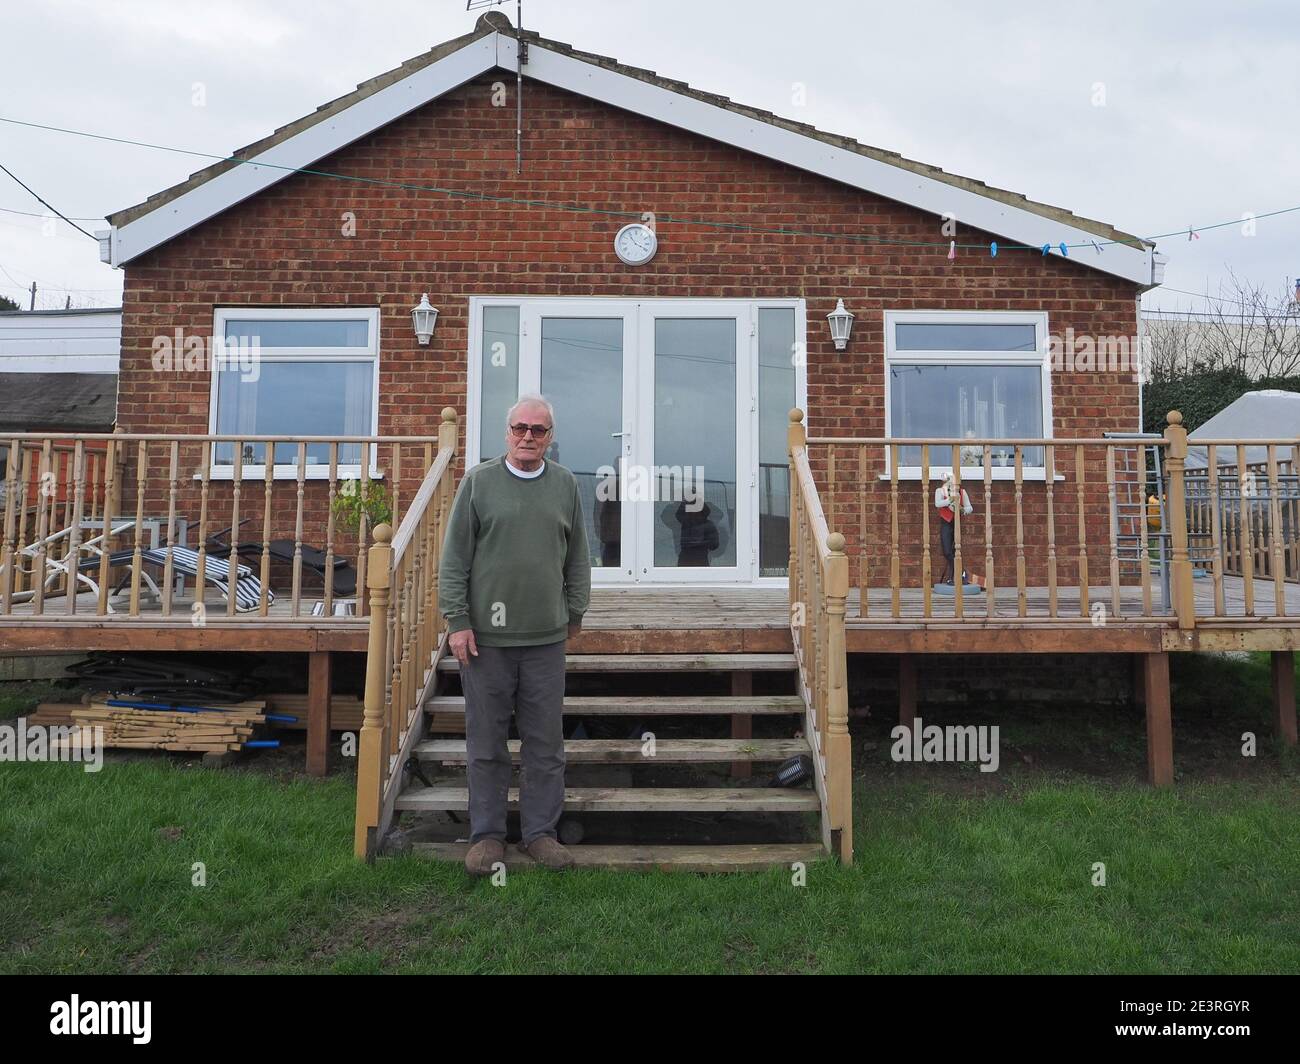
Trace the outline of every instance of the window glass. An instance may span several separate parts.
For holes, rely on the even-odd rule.
[[[759,393],[759,576],[785,576],[788,571],[789,549],[789,477],[787,447],[789,410],[796,405],[795,374],[795,311],[791,308],[771,308],[758,311]]]
[[[245,375],[236,367],[219,372],[215,434],[249,437],[244,447],[244,464],[264,464],[266,446],[256,438],[270,436],[370,436],[374,401],[373,387],[374,361],[314,361],[260,362],[256,375]],[[307,464],[329,464],[330,443],[307,444]],[[340,444],[337,458],[341,465],[360,463],[360,444]],[[284,443],[276,445],[275,464],[296,463],[297,443]],[[215,464],[234,464],[234,443],[217,443],[213,459]]]
[[[895,350],[900,351],[1015,351],[1032,352],[1036,350],[1036,328],[1034,324],[990,323],[896,323]]]
[[[892,364],[890,370],[891,436],[905,438],[1043,438],[1042,371],[1039,365],[935,364]],[[920,446],[900,447],[900,465],[920,465]],[[931,448],[931,466],[951,466],[951,455],[943,448]],[[1042,448],[1024,448],[1024,465],[1042,466]],[[993,465],[1012,465],[1014,458],[994,448]],[[982,465],[982,453],[977,461],[962,460],[963,465]]]
[[[623,318],[549,318],[542,318],[541,353],[541,388],[555,410],[556,432],[546,456],[569,468],[578,482],[593,567],[619,567],[622,563],[621,490],[617,479],[622,450],[623,360]]]
[[[479,460],[484,461],[501,455],[505,452],[504,436],[506,415],[518,396],[520,311],[518,306],[488,306],[483,309],[481,364],[481,407]]]
[[[653,564],[668,567],[729,567],[737,565],[735,524],[737,483],[736,416],[737,335],[735,319],[657,318],[654,323],[654,463],[659,473]]]
[[[368,319],[339,319],[307,318],[303,319],[227,319],[225,323],[225,338],[228,343],[257,343],[266,348],[367,348],[370,344]]]

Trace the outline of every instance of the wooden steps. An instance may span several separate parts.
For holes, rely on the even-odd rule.
[[[565,696],[564,711],[565,716],[585,715],[596,716],[758,715],[803,714],[805,705],[799,696],[658,696],[638,697],[616,696]],[[465,713],[464,696],[435,696],[426,701],[425,708],[428,713]]]
[[[738,653],[732,654],[574,654],[566,656],[566,671],[571,672],[599,672],[610,673],[682,671],[701,672],[716,672],[793,671],[796,667],[795,655],[787,653]],[[447,656],[440,660],[438,667],[440,671],[459,672],[459,662],[453,657]]]
[[[566,740],[565,753],[567,763],[629,763],[646,764],[669,763],[712,763],[781,761],[810,751],[805,739],[656,739],[653,757],[646,755],[646,744],[638,739],[616,740]],[[448,764],[464,764],[467,759],[465,739],[425,740],[415,747],[415,757],[421,761]],[[509,746],[513,762],[519,762],[520,741],[511,739]]]
[[[794,812],[817,811],[820,807],[817,795],[812,790],[708,787],[700,788],[566,788],[564,807],[567,812],[585,811],[598,812]],[[468,787],[435,785],[437,786],[409,788],[397,797],[395,808],[400,811],[468,811]],[[518,810],[518,790],[512,787],[507,794],[510,810]]]
[[[826,853],[820,844],[810,843],[783,844],[686,846],[682,845],[615,845],[595,846],[579,845],[568,847],[578,868],[601,868],[622,871],[662,870],[701,873],[727,873],[741,871],[759,871],[774,867],[788,868],[796,862],[810,863],[826,858]],[[412,853],[433,859],[462,863],[470,845],[464,842],[452,843],[414,842],[411,846]],[[512,844],[506,847],[505,863],[508,870],[535,868],[537,863]]]
[[[667,869],[708,873],[755,870],[818,860],[826,855],[822,843],[766,841],[803,837],[803,825],[787,816],[821,813],[821,799],[809,782],[788,789],[749,785],[755,764],[775,765],[812,752],[802,732],[806,707],[799,694],[754,694],[756,672],[778,677],[797,669],[793,654],[771,653],[570,654],[566,658],[567,673],[608,677],[595,694],[565,695],[563,715],[622,721],[592,732],[626,737],[568,739],[564,745],[567,764],[584,769],[570,777],[564,806],[558,829],[561,840],[569,838],[577,866],[626,870]],[[469,791],[466,782],[465,697],[446,693],[460,667],[454,659],[443,658],[434,694],[423,704],[429,727],[409,755],[423,770],[409,775],[406,790],[396,797],[394,811],[418,822],[420,814],[462,814],[431,818],[409,845],[410,852],[438,860],[463,862],[469,843],[450,840],[468,834]],[[690,694],[697,683],[675,684],[686,693],[666,693],[670,673],[696,677],[721,673],[725,682],[710,689],[725,692],[729,674],[731,694]],[[671,718],[673,737],[655,739],[653,756],[647,756],[645,742],[628,731],[657,731]],[[535,862],[512,846],[507,848],[507,868],[527,868]],[[754,814],[731,821],[719,832],[715,818],[692,818],[691,814]],[[516,739],[507,743],[512,762],[520,765],[522,744]],[[637,825],[663,843],[626,844],[641,835]],[[519,811],[519,791],[508,791],[508,809]],[[787,691],[795,688],[793,679],[779,678]],[[750,737],[761,724],[761,737]]]

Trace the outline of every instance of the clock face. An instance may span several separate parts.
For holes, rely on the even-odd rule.
[[[616,253],[620,260],[629,265],[641,265],[647,263],[655,256],[657,249],[657,237],[653,229],[643,223],[632,223],[621,228],[615,238],[614,245]]]

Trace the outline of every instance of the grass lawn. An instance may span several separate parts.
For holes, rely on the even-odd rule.
[[[1087,775],[1058,765],[1052,751],[1105,745],[1104,734],[1076,707],[1047,726],[1034,713],[1002,738],[1007,749],[1002,772],[985,776],[970,766],[928,766],[912,777],[888,761],[888,721],[869,722],[855,737],[861,778],[855,787],[857,860],[851,869],[825,862],[809,867],[807,886],[795,887],[787,870],[747,876],[517,872],[503,888],[468,880],[458,868],[390,857],[369,868],[350,857],[353,790],[349,772],[321,780],[248,768],[211,772],[186,759],[130,756],[89,775],[76,765],[0,764],[0,970],[7,972],[895,972],[1300,972],[1300,770],[1295,753],[1278,749],[1267,729],[1265,665],[1205,658],[1182,668],[1175,700],[1175,755],[1183,744],[1191,759],[1175,789],[1157,794],[1141,783],[1141,718],[1129,712],[1111,751],[1123,768]],[[1236,742],[1244,722],[1260,730],[1261,757],[1216,762],[1209,749]],[[17,684],[0,693],[0,717],[13,716],[49,693]],[[1106,864],[1106,886],[1091,885],[1095,862]],[[194,862],[205,864],[206,886],[192,885]]]

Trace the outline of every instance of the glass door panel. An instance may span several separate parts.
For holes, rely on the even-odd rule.
[[[545,457],[568,468],[577,479],[584,514],[594,582],[628,580],[634,576],[633,519],[620,476],[631,445],[635,307],[625,303],[569,301],[525,303],[521,321],[520,393],[541,392],[554,406],[556,433]]]
[[[593,567],[621,568],[623,555],[623,525],[617,472],[622,456],[623,337],[624,323],[622,318],[541,318],[540,357],[540,390],[553,404],[558,431],[546,457],[567,467],[577,479],[584,512]]]
[[[638,578],[695,581],[749,579],[750,476],[740,428],[749,429],[748,377],[738,343],[748,319],[733,309],[699,305],[686,310],[675,307],[643,309],[641,327],[642,432],[638,435],[636,455],[650,489],[640,507],[640,545]]]

